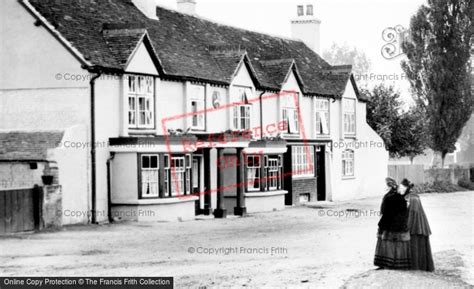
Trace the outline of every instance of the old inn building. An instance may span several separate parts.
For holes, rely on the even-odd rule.
[[[292,23],[293,39],[272,36],[211,22],[195,15],[195,0],[178,0],[178,11],[158,7],[145,0],[73,0],[69,1],[9,0],[2,3],[0,28],[2,41],[0,59],[3,66],[0,85],[0,133],[18,133],[25,135],[18,142],[28,139],[32,151],[42,150],[43,159],[57,168],[56,182],[61,186],[62,204],[63,224],[105,222],[110,219],[144,221],[191,219],[200,214],[224,217],[230,214],[243,215],[248,213],[278,210],[305,202],[343,200],[383,194],[388,155],[380,137],[366,124],[366,100],[359,93],[350,65],[332,66],[318,55],[320,20],[314,17],[313,5],[296,5]],[[20,147],[14,138],[9,144],[9,154],[3,157],[2,177],[7,179],[9,162],[19,161],[15,149]],[[44,137],[53,133],[61,140],[44,146]]]

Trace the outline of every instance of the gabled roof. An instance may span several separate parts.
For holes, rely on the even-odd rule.
[[[34,132],[12,131],[10,132],[0,132],[0,143],[2,144],[0,147],[0,161],[48,161],[48,150],[58,147],[63,137],[64,131],[48,131]]]
[[[108,69],[123,69],[123,62],[134,43],[136,43],[139,33],[120,37],[132,43],[120,43],[120,38],[104,35],[102,30],[104,24],[133,24],[146,30],[162,69],[160,76],[164,78],[202,81],[225,85],[230,85],[229,74],[238,57],[215,57],[209,47],[223,45],[239,47],[246,52],[249,68],[254,69],[261,88],[277,90],[283,71],[288,71],[287,63],[283,63],[283,68],[279,69],[274,66],[265,66],[260,63],[268,60],[283,59],[292,59],[296,66],[306,94],[340,97],[349,79],[350,72],[333,78],[331,72],[334,68],[325,61],[302,42],[268,35],[219,24],[193,16],[160,7],[156,9],[158,20],[149,19],[128,0],[86,1],[59,1],[27,0],[36,12],[43,18],[93,65]],[[278,74],[274,80],[274,73]]]

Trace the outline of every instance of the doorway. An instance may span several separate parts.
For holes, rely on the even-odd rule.
[[[326,186],[325,181],[326,177],[325,172],[325,146],[323,145],[319,145],[321,146],[316,146],[316,170],[317,192],[317,200],[320,201],[325,201],[326,199]]]

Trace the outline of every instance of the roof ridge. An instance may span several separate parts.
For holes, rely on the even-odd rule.
[[[228,27],[239,30],[258,34],[269,36],[273,38],[277,38],[282,40],[303,43],[301,40],[292,38],[287,36],[273,34],[271,33],[260,31],[252,30],[231,25],[231,24],[222,23],[217,21],[218,20],[208,18],[204,16],[196,14],[189,14],[181,12],[170,7],[162,6],[164,5],[157,4],[156,7],[165,10],[169,11],[173,13],[179,14],[185,17],[192,17],[202,21],[210,22],[210,23],[221,26]],[[159,22],[159,20],[151,19],[148,20],[153,20]]]

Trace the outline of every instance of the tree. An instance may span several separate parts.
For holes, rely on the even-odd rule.
[[[371,89],[373,90],[363,89],[360,91],[368,98],[367,109],[367,122],[381,137],[391,157],[409,157],[411,162],[416,155],[422,154],[426,146],[426,140],[423,119],[423,111],[417,107],[412,108],[407,112],[402,112],[401,107],[403,103],[400,99],[400,93],[395,90],[393,86],[386,86],[382,84],[378,84]]]
[[[473,110],[474,104],[470,86],[470,69],[469,65],[471,33],[470,29],[474,0],[428,0],[428,6],[422,5],[416,14],[412,17],[409,31],[412,38],[403,44],[403,49],[407,56],[408,60],[402,62],[402,68],[406,74],[418,105],[423,108],[426,113],[426,118],[430,147],[441,156],[443,167],[446,154],[454,151],[456,142],[460,135]]]
[[[422,154],[427,146],[427,140],[428,142],[424,121],[424,112],[418,107],[416,106],[405,112],[399,115],[392,128],[392,135],[391,144],[392,154],[397,157],[409,157],[412,164],[415,156]]]
[[[340,65],[351,64],[353,67],[353,75],[359,76],[366,75],[370,69],[371,63],[369,59],[364,52],[360,51],[356,47],[351,47],[346,43],[340,45],[333,43],[330,49],[323,52],[322,57],[328,62],[332,65]]]

